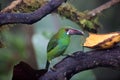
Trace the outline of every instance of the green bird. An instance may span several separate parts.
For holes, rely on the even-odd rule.
[[[53,36],[50,40],[47,47],[47,60],[46,69],[48,69],[49,65],[51,60],[61,55],[63,55],[63,54],[69,45],[70,41],[70,36],[73,35],[83,35],[84,33],[82,31],[70,28],[62,28],[54,35]]]

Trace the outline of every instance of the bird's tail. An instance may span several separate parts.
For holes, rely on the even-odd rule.
[[[49,68],[50,63],[47,59],[46,66],[47,71]]]

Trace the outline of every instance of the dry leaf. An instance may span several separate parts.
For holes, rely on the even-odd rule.
[[[91,48],[95,49],[93,48],[98,49],[105,49],[113,47],[114,45],[120,42],[120,32],[112,32],[114,33],[102,34],[97,34],[89,33],[89,37],[87,37],[85,42],[84,45],[86,47]]]

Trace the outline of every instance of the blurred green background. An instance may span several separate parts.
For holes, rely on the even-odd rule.
[[[78,25],[71,21],[54,13],[53,13],[43,18],[43,19],[36,23],[32,25],[23,25],[21,24],[17,25],[16,23],[15,27],[10,27],[8,31],[2,31],[0,35],[0,40],[1,38],[4,44],[5,42],[5,47],[0,49],[0,80],[11,80],[12,74],[12,68],[13,64],[16,64],[21,60],[25,61],[26,62],[31,65],[34,69],[43,69],[45,68],[46,60],[46,52],[47,44],[52,35],[56,33],[60,27],[68,27],[70,26],[74,28],[81,29]],[[100,21],[102,25],[103,26],[99,29],[99,33],[106,33],[116,31],[120,31],[120,15],[119,17],[120,11],[120,4],[117,4],[117,5],[110,8],[106,10],[100,14]],[[71,80],[120,80],[120,71],[103,68],[98,68],[94,69],[81,72],[73,76]],[[79,11],[91,10],[95,8],[108,1],[110,0],[69,0],[69,2],[75,6]],[[71,43],[68,48],[66,52],[63,54],[70,54],[76,51],[83,50],[82,43],[84,42],[84,38],[79,36],[72,36],[71,39]],[[12,0],[0,0],[1,7],[3,8],[9,4]],[[61,56],[53,60],[51,66],[52,66],[63,58],[65,57]],[[8,63],[12,64],[11,66],[7,65]],[[87,49],[86,49],[84,50],[89,50]]]

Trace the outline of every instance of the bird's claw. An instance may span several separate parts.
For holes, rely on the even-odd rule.
[[[57,70],[53,67],[52,67],[49,69],[55,72]]]

